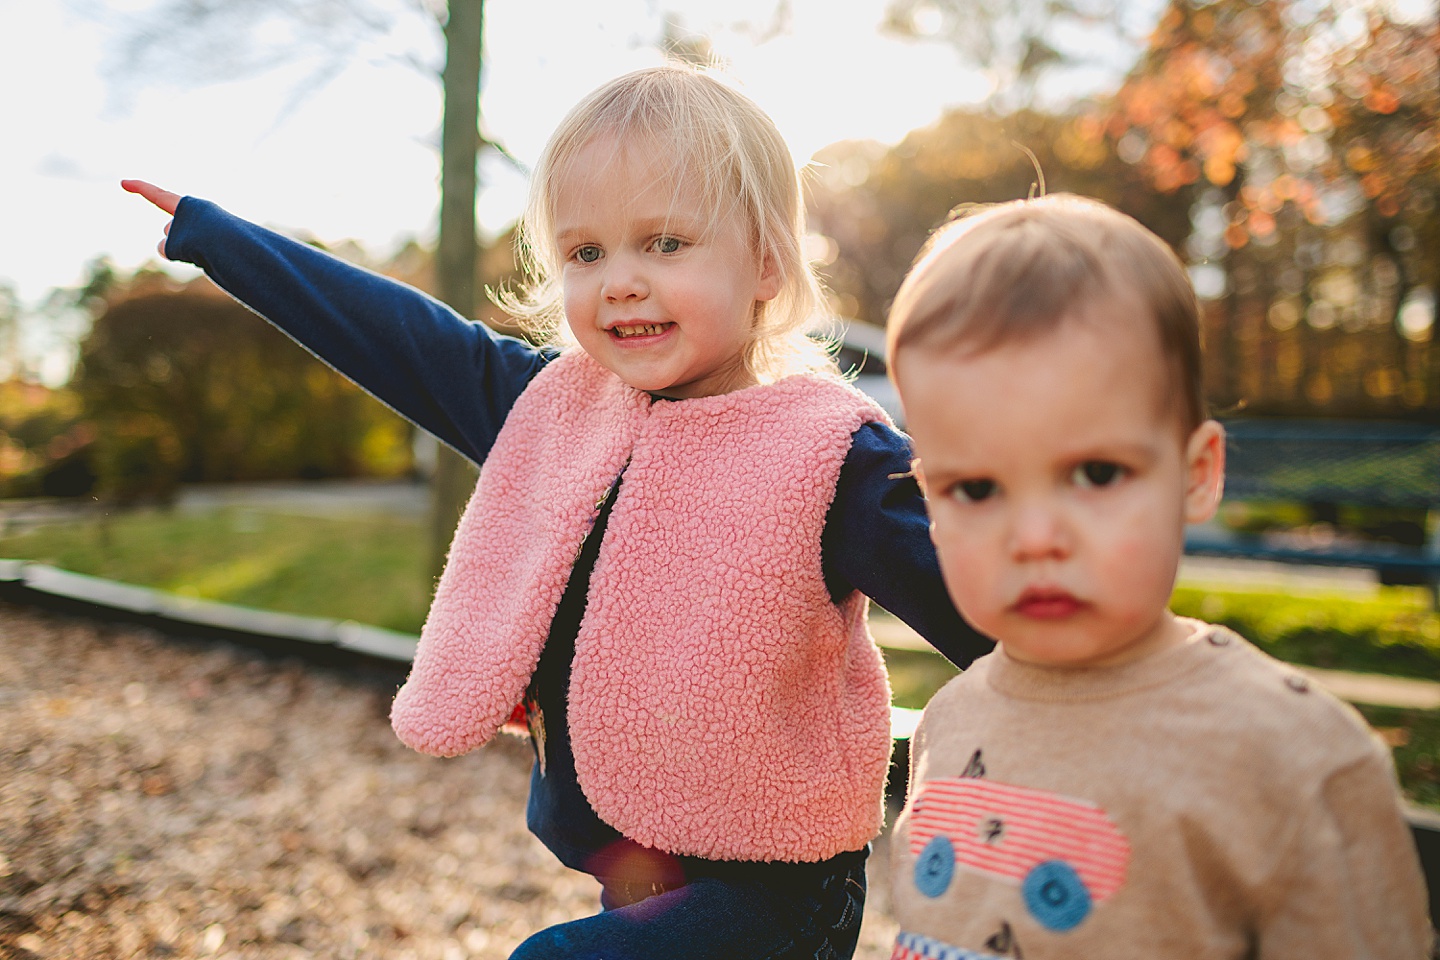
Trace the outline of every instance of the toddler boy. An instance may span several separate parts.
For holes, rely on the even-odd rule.
[[[939,230],[901,286],[890,319],[890,361],[913,438],[946,584],[961,613],[999,646],[934,696],[912,741],[911,793],[893,838],[893,910],[901,928],[893,960],[992,958],[1264,958],[1428,958],[1432,935],[1423,883],[1388,752],[1355,712],[1225,628],[1175,616],[1168,608],[1187,523],[1203,522],[1215,511],[1223,486],[1224,430],[1203,413],[1196,300],[1184,269],[1166,245],[1135,221],[1095,201],[1054,196],[997,206]]]

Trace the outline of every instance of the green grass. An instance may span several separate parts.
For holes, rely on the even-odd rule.
[[[72,571],[205,599],[301,614],[351,620],[417,634],[428,606],[430,591],[425,575],[424,525],[414,520],[381,516],[315,518],[243,509],[229,509],[203,515],[151,510],[120,514],[100,522],[50,524],[19,535],[0,536],[0,557],[36,561]]]
[[[936,691],[958,673],[957,669],[937,653],[927,651],[889,648],[883,651],[892,691],[892,700],[896,705],[917,709],[923,708]]]
[[[1440,811],[1440,711],[1428,711],[1359,705],[1358,709],[1391,746],[1400,782],[1409,800],[1419,805]]]
[[[1434,610],[1427,590],[1415,587],[1380,587],[1373,595],[1359,596],[1332,593],[1182,586],[1175,591],[1171,607],[1179,614],[1229,626],[1278,659],[1317,667],[1430,679],[1440,678],[1440,614]]]

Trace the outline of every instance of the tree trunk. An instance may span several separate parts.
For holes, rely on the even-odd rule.
[[[450,0],[445,32],[446,62],[442,77],[444,90],[439,237],[436,257],[437,291],[442,300],[466,318],[475,318],[475,280],[478,246],[475,216],[479,138],[479,97],[482,51],[484,0]],[[434,578],[441,572],[452,534],[476,475],[474,465],[443,444],[439,448],[431,489],[429,574]]]

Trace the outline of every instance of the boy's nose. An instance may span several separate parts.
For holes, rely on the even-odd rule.
[[[634,299],[643,299],[649,292],[643,274],[630,257],[614,256],[607,261],[602,288],[602,294],[607,301],[616,302]]]
[[[1020,507],[1014,516],[1011,534],[1011,553],[1016,560],[1025,561],[1062,558],[1069,555],[1072,548],[1071,538],[1059,510],[1047,504],[1031,504]]]

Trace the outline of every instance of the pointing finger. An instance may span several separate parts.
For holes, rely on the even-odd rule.
[[[128,192],[138,194],[166,213],[173,215],[181,198],[178,194],[168,191],[146,181],[134,179],[127,179],[120,182],[121,187]]]

